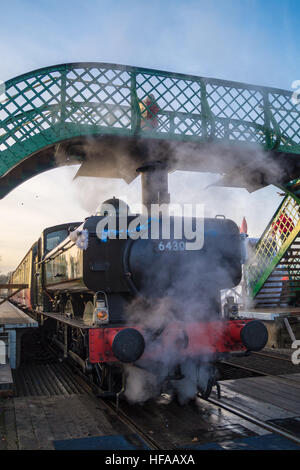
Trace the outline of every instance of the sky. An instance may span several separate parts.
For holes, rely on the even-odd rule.
[[[300,56],[298,52],[300,37],[300,2],[296,0],[157,0],[148,1],[142,0],[59,0],[2,0],[0,4],[2,21],[0,33],[1,49],[0,79],[4,81],[31,70],[60,63],[88,61],[110,62],[185,73],[288,89],[294,80],[300,79]],[[14,268],[45,227],[65,222],[79,221],[93,212],[104,199],[113,196],[126,197],[129,203],[139,202],[141,194],[139,178],[129,185],[120,180],[115,181],[91,178],[73,179],[78,167],[56,169],[36,176],[16,189],[0,202],[0,272],[6,272]],[[241,224],[244,214],[247,218],[250,235],[259,237],[281,200],[277,188],[271,186],[251,194],[244,189],[222,188],[203,189],[217,179],[216,175],[176,172],[169,176],[171,202],[204,202],[207,216],[221,213]]]

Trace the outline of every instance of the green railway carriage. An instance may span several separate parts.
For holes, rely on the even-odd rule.
[[[50,298],[47,290],[47,276],[49,276],[49,271],[47,272],[44,260],[48,253],[57,247],[68,235],[68,230],[70,226],[75,227],[79,225],[79,223],[65,224],[50,227],[44,230],[38,241],[34,243],[21,262],[11,276],[10,281],[11,284],[27,284],[27,288],[15,293],[12,297],[12,301],[18,304],[20,307],[28,309],[30,311],[43,311],[46,307],[51,309]]]

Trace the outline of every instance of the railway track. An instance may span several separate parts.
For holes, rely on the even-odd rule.
[[[223,403],[218,399],[211,398],[205,399],[199,397],[197,398],[203,402],[207,402],[215,406],[218,410],[222,409],[225,410],[233,415],[243,419],[246,421],[272,433],[277,434],[295,443],[300,446],[300,438],[294,434],[286,431],[278,426],[264,422],[256,417],[244,412],[236,407]],[[105,405],[111,410],[128,426],[135,432],[137,432],[140,437],[147,442],[151,450],[158,450],[162,449],[161,445],[139,426],[112,400],[102,399]],[[261,375],[267,375],[266,373]]]
[[[38,355],[39,359],[35,364],[31,359],[16,372],[16,393],[20,396],[74,395],[75,394],[97,396],[99,390],[89,382],[89,378],[79,369],[77,365],[68,359],[64,361],[57,360],[57,351],[49,345],[42,355]],[[151,450],[163,450],[167,448],[161,437],[163,433],[168,433],[168,429],[162,429],[152,436],[147,421],[136,419],[136,408],[131,409],[124,401],[118,408],[115,401],[98,397],[110,412],[114,414],[115,418],[123,422],[132,432],[140,437]],[[197,398],[203,403],[203,409],[207,409],[207,403],[214,407],[216,416],[222,409],[229,414],[229,420],[234,423],[236,417],[260,428],[282,436],[300,446],[300,438],[294,434],[275,425],[267,423],[228,404],[214,398],[210,398],[206,401],[201,398]],[[166,422],[170,417],[170,413],[175,415],[178,410],[174,405],[165,406],[152,403],[148,407],[151,414],[160,416],[162,422]],[[187,416],[187,421],[192,414],[196,415],[192,402],[181,411],[182,416]],[[266,376],[271,374],[242,365],[243,372]],[[186,429],[181,430],[180,425],[181,419],[179,415],[175,420],[178,424],[178,432],[184,435]],[[215,441],[214,429],[208,437],[208,442]],[[241,365],[228,362],[231,367],[241,368]],[[202,420],[204,416],[199,415]]]
[[[234,378],[241,378],[255,376],[275,376],[282,380],[293,381],[293,377],[287,377],[284,375],[291,374],[300,373],[300,366],[292,364],[291,359],[287,357],[281,357],[268,353],[256,352],[249,355],[251,356],[236,358],[232,358],[232,360],[224,360],[219,362],[221,377],[220,380],[224,380]],[[234,371],[242,371],[241,377],[235,377]],[[233,371],[233,377],[231,377],[231,371]],[[223,378],[222,376],[223,371]]]
[[[14,371],[14,379],[16,395],[19,396],[42,396],[67,395],[87,393],[87,387],[84,383],[77,380],[77,378],[72,375],[69,369],[65,364],[57,363],[53,363],[51,364],[29,365],[21,367],[16,371]]]
[[[260,370],[254,369],[250,367],[237,364],[227,361],[222,361],[222,364],[251,374],[250,376],[263,376],[265,377],[269,376],[276,377],[280,380],[290,382],[295,382],[292,377],[285,377],[278,374],[266,373],[268,372],[263,372]]]
[[[14,372],[15,392],[16,396],[46,396],[84,394],[92,396],[96,396],[101,392],[95,385],[91,383],[86,375],[69,359],[62,361],[57,360],[56,355],[59,351],[54,348],[50,345],[47,345],[47,350],[43,352],[44,360],[39,359],[37,364],[33,363],[25,364]],[[98,396],[106,407],[134,433],[138,435],[143,441],[145,441],[151,450],[162,450],[161,446],[148,434],[120,409],[112,399],[104,399]]]
[[[233,422],[235,417],[241,418],[247,422],[248,422],[271,433],[277,434],[295,443],[300,446],[300,437],[290,432],[286,431],[278,426],[267,423],[230,405],[221,402],[217,399],[212,398],[206,399],[199,397],[197,399],[204,403],[208,403],[214,406],[217,412],[224,410],[230,413]],[[164,449],[161,445],[146,433],[125,413],[121,410],[116,410],[116,406],[111,402],[104,400],[106,406],[115,411],[122,421],[130,427],[136,432],[147,442],[151,449],[155,450]],[[193,403],[188,406],[193,407]],[[158,406],[162,405],[155,405]]]
[[[147,443],[151,450],[163,450],[163,449],[157,441],[156,441],[147,433],[139,426],[127,415],[118,407],[116,405],[113,401],[103,399],[105,406],[106,406],[111,410],[116,413],[116,414],[119,418],[125,424],[132,430],[135,432]]]
[[[275,377],[275,376],[281,379],[288,380],[293,380],[290,378],[286,377],[282,377],[278,374],[274,374],[262,371],[248,366],[244,366],[240,364],[238,364],[228,361],[222,361],[222,364],[238,369],[248,372],[256,376],[271,376]]]
[[[274,355],[272,352],[271,354],[268,352],[252,352],[253,355],[256,356],[268,358],[278,359],[284,361],[291,363],[291,361],[290,357],[286,357],[282,354]]]
[[[93,396],[97,395],[97,388],[88,382],[88,378],[76,367],[78,366],[67,361],[63,363],[59,363],[32,365],[27,365],[23,367],[22,373],[18,376],[17,387],[20,395],[27,396],[37,395],[42,396],[56,395],[87,394]],[[238,417],[263,429],[282,436],[299,445],[300,445],[300,438],[293,434],[284,430],[277,426],[266,423],[246,413],[231,405],[224,403],[220,400],[213,398],[206,399],[198,398],[204,404],[208,403],[214,406],[217,413],[221,409],[225,410],[231,415],[234,423],[234,417]],[[122,402],[120,407],[117,407],[116,402],[111,399],[106,399],[99,397],[104,405],[135,434],[136,434],[146,443],[150,450],[164,450],[165,448],[159,441],[152,436],[141,426],[127,412],[122,409]],[[163,414],[167,410],[166,406],[153,404],[153,414],[159,409],[159,413]],[[194,407],[192,403],[188,407],[190,408]]]
[[[99,395],[101,392],[99,388],[93,384],[89,382],[87,377],[84,375],[82,371],[77,368],[77,364],[71,365],[71,362],[68,366],[71,370],[76,371],[77,379],[80,383],[85,383],[87,393],[94,396],[96,395],[108,409],[114,413],[116,417],[117,417],[135,433],[139,435],[148,445],[151,450],[162,450],[162,447],[147,433],[130,418],[119,406],[115,400],[109,399],[105,399]]]
[[[208,398],[207,401],[220,409],[226,410],[234,415],[260,427],[272,433],[274,433],[286,438],[287,439],[292,441],[300,446],[300,437],[296,436],[295,434],[288,432],[284,430],[278,426],[272,425],[249,414],[231,405],[226,404],[217,399],[212,398]]]
[[[224,410],[228,412],[232,415],[232,419],[234,422],[234,417],[242,418],[244,420],[258,427],[268,431],[271,433],[277,434],[295,443],[300,446],[300,437],[275,425],[267,423],[231,405],[223,403],[218,399],[211,398],[205,399],[198,397],[198,400],[204,403],[208,403],[214,406],[217,411]],[[117,410],[115,405],[110,401],[104,400],[106,406],[115,411],[122,421],[134,430],[147,442],[151,449],[156,450],[162,449],[161,445],[146,433],[125,413],[121,409]],[[189,406],[193,407],[193,403]]]

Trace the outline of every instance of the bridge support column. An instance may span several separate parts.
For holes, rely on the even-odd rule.
[[[145,164],[137,169],[137,172],[141,173],[142,181],[142,201],[143,205],[147,207],[149,211],[151,204],[170,204],[170,195],[168,191],[168,171],[166,163],[159,162],[152,162]]]

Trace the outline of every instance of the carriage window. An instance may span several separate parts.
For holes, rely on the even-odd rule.
[[[48,252],[52,250],[62,242],[68,235],[68,231],[65,229],[63,230],[62,230],[50,233],[46,236],[46,251]]]

